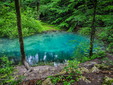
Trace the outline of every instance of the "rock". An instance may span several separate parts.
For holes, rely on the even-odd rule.
[[[57,70],[54,68],[49,69],[52,71],[53,71]]]
[[[51,81],[51,80],[52,79],[48,78],[42,82],[42,85],[54,85]]]
[[[83,67],[82,67],[78,69],[79,71],[89,73],[89,70],[87,68]]]
[[[46,66],[45,71],[49,71],[49,69],[51,68],[47,67]]]
[[[33,77],[36,75],[33,73],[31,74],[29,75]]]
[[[26,76],[29,74],[25,73],[22,75]]]
[[[87,62],[89,63],[84,63],[83,66],[86,67],[91,68],[98,63],[94,62]]]
[[[100,69],[111,69],[108,65],[102,64],[97,64],[96,67],[98,67]]]
[[[86,76],[82,76],[79,78],[79,82],[81,80],[87,83],[87,84],[92,82],[85,77]]]
[[[100,71],[95,65],[91,70],[91,72],[99,72]]]

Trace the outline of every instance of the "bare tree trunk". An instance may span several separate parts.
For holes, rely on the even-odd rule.
[[[40,0],[38,0],[37,3],[37,17],[39,21],[40,19]]]
[[[97,1],[98,0],[93,0],[93,4],[94,10],[92,23],[91,28],[90,41],[90,49],[89,56],[91,57],[93,54],[93,45],[95,36],[96,26],[95,28],[95,23],[96,17],[95,19],[96,13]]]
[[[23,65],[24,65],[27,70],[29,70],[29,68],[30,68],[28,63],[26,61],[24,49],[23,37],[22,32],[21,24],[21,20],[20,7],[19,0],[15,0],[15,5],[17,17],[17,23],[18,33],[20,46],[21,57],[21,61]]]

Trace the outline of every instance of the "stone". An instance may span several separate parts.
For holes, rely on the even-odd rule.
[[[99,72],[100,71],[95,65],[93,68],[92,66],[91,72]]]
[[[83,63],[85,64],[82,66],[87,67],[91,68],[97,64],[96,62],[87,62],[89,63]]]
[[[89,73],[89,70],[87,68],[83,67],[82,66],[79,70],[79,71]]]
[[[85,77],[86,76],[82,76],[79,78],[79,82],[81,80],[87,83],[87,84],[92,82]]]

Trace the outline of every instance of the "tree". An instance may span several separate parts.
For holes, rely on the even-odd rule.
[[[20,46],[21,57],[21,61],[23,65],[24,65],[27,70],[29,70],[29,68],[30,68],[28,63],[26,61],[24,49],[24,46],[22,33],[21,20],[20,7],[19,0],[15,0],[15,5],[17,18],[17,22],[18,34]]]
[[[38,0],[37,3],[37,17],[39,21],[40,19],[40,0]]]
[[[93,54],[93,46],[95,35],[96,28],[95,25],[95,21],[96,17],[95,19],[96,13],[97,1],[98,0],[94,0],[92,1],[94,9],[92,24],[91,27],[90,40],[90,49],[89,56],[91,57]]]

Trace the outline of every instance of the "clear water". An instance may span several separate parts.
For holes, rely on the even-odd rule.
[[[80,53],[84,53],[85,52],[84,49],[88,48],[89,44],[89,38],[87,37],[82,36],[77,34],[64,32],[47,32],[49,33],[37,34],[32,36],[26,37],[24,39],[25,49],[26,55],[28,62],[33,62],[30,64],[35,63],[39,61],[51,61],[64,60],[71,59],[71,56],[73,56],[73,53],[79,50]],[[6,55],[6,56],[10,57],[14,57],[16,59],[20,59],[20,52],[18,39],[12,39],[14,40],[8,39],[0,39],[0,56]],[[75,58],[77,56],[76,54]]]

